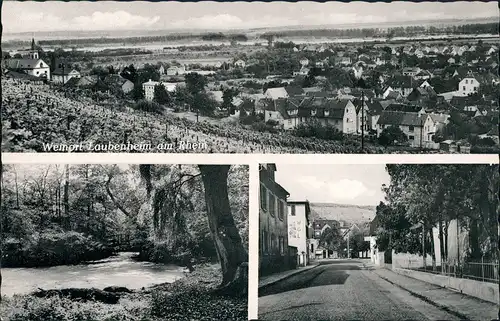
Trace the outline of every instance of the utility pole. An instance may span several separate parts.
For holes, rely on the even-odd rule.
[[[456,220],[456,224],[457,242],[457,270],[459,269],[460,265],[460,255],[459,246],[460,248],[459,239],[459,221],[457,216]]]
[[[423,221],[422,223],[422,244],[423,262],[423,267],[425,270],[426,266],[426,260],[425,243],[425,226]]]
[[[347,237],[347,257],[349,260],[350,256],[350,235],[348,232]]]
[[[423,118],[421,118],[421,123],[420,138],[420,149],[422,149],[423,139],[424,123]],[[421,115],[420,117],[422,117]]]
[[[361,89],[362,93],[361,108],[362,115],[361,120],[361,135],[362,133],[361,140],[361,150],[363,153],[364,149],[364,113],[364,93],[363,89]]]

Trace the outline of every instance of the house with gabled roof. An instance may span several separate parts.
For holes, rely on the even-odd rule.
[[[413,147],[423,147],[428,148],[433,146],[432,136],[427,135],[434,123],[428,114],[416,112],[396,111],[387,110],[387,107],[381,114],[377,122],[377,137],[381,134],[384,129],[392,126],[399,127],[408,138],[409,145]]]
[[[386,85],[390,87],[395,91],[396,91],[400,92],[403,97],[405,97],[409,95],[418,82],[412,77],[410,76],[394,76],[387,81]]]
[[[357,116],[355,107],[351,100],[329,99],[314,97],[309,97],[304,99],[299,109],[299,116],[303,122],[312,119],[316,119],[321,123],[327,125],[331,125],[341,132],[347,134],[356,134],[356,118]]]
[[[7,69],[18,72],[45,79],[50,81],[51,77],[50,68],[48,64],[43,61],[39,56],[39,52],[34,40],[32,38],[31,47],[26,56],[20,59],[15,58],[7,59],[6,64]]]
[[[303,89],[299,87],[295,86],[285,86],[287,87],[268,88],[264,93],[265,97],[271,99],[289,98],[288,97],[303,95],[304,93]]]

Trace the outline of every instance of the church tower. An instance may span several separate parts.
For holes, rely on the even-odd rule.
[[[29,58],[32,59],[39,59],[39,55],[38,50],[36,47],[34,38],[32,38],[31,47],[29,54]]]

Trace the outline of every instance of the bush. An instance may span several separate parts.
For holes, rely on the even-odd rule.
[[[33,267],[76,264],[86,261],[90,261],[102,259],[113,255],[113,250],[96,241],[92,237],[76,232],[65,232],[48,230],[35,235],[32,239],[20,239],[10,238],[4,241],[2,262],[4,266],[11,267]]]
[[[392,145],[396,143],[399,144],[403,144],[407,142],[408,141],[408,137],[406,135],[399,127],[395,126],[390,126],[387,128],[383,129],[378,139],[380,144],[384,146],[387,146]]]
[[[300,124],[294,129],[293,134],[299,137],[313,137],[326,140],[341,140],[344,138],[343,133],[338,130],[333,126],[329,124],[324,125],[317,121],[312,121],[306,122]]]
[[[136,103],[132,105],[132,109],[139,110],[147,112],[160,114],[164,112],[164,107],[155,102],[150,102],[145,100],[141,100]]]

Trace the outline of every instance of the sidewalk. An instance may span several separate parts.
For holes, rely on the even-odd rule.
[[[316,263],[303,267],[300,267],[296,269],[281,272],[272,274],[270,275],[259,278],[259,288],[261,288],[278,282],[282,280],[286,279],[295,275],[309,270],[318,266],[320,264]]]
[[[382,268],[372,268],[374,265],[364,265],[383,279],[409,292],[414,296],[440,308],[462,319],[471,320],[491,320],[498,319],[499,305],[456,292],[428,283],[398,274],[388,269]]]

